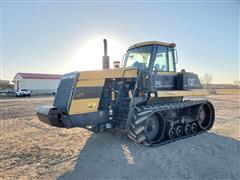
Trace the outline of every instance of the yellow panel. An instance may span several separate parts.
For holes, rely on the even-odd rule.
[[[157,72],[158,75],[177,75],[177,73],[175,72]]]
[[[127,78],[132,78],[137,77],[137,70],[135,69],[131,69],[133,70],[128,70],[124,72],[124,77]],[[122,77],[122,76],[121,75],[121,77]]]
[[[197,90],[192,90],[186,91],[188,90],[183,91],[185,90],[179,91],[181,90],[177,91],[158,91],[157,93],[159,98],[160,97],[176,97],[191,96],[204,96],[209,94],[210,93],[206,90],[201,89],[201,90],[199,89]]]
[[[91,98],[87,99],[78,99],[74,100],[73,98],[71,105],[69,113],[69,115],[80,114],[92,112],[96,112],[98,109],[99,104],[100,100],[100,98]]]
[[[79,80],[86,79],[97,79],[114,78],[122,78],[124,72],[124,77],[130,78],[133,77],[137,77],[137,70],[135,69],[126,69],[120,68],[118,69],[109,69],[93,71],[86,71],[80,72]],[[126,70],[125,72],[123,71]]]
[[[79,80],[77,83],[76,87],[93,87],[100,86],[104,86],[105,79],[90,79],[86,80]]]
[[[133,48],[138,47],[149,45],[160,45],[167,46],[171,46],[172,43],[169,43],[157,41],[149,41],[145,42],[139,43],[133,45],[128,48],[128,50]]]

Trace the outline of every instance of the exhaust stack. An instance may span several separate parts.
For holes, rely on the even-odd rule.
[[[107,54],[107,40],[105,39],[103,40],[104,44],[104,56],[102,58],[102,68],[105,69],[109,69],[110,68],[109,63],[109,56]]]

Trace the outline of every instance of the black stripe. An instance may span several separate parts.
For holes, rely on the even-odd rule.
[[[101,86],[98,86],[94,87],[77,87],[74,93],[74,95],[73,99],[80,99],[95,98],[100,98],[100,97],[102,90],[103,87]]]

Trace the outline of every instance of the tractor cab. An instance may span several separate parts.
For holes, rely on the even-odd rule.
[[[126,57],[124,63],[124,67],[131,67],[136,68],[142,70],[156,71],[163,72],[176,72],[175,62],[175,44],[173,43],[166,43],[154,41],[149,42],[139,43],[132,46],[128,49]]]
[[[201,84],[197,75],[193,73],[183,71],[178,73],[176,71],[177,56],[177,52],[175,48],[177,44],[171,43],[167,43],[155,41],[145,42],[136,44],[130,47],[127,52],[124,62],[124,68],[134,68],[138,69],[145,82],[142,86],[146,88],[151,91],[168,90],[177,90],[196,89],[201,89]]]

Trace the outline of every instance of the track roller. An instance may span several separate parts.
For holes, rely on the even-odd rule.
[[[177,137],[181,137],[183,134],[183,127],[182,126],[178,126],[176,129],[176,135]]]
[[[191,130],[193,134],[194,132],[194,135],[197,131],[197,125],[198,124],[194,123],[191,125]]]
[[[191,126],[188,124],[187,124],[184,129],[185,134],[188,135],[191,133]]]
[[[176,132],[175,134],[175,129],[176,128],[172,127],[168,130],[168,137],[171,139],[175,138]]]

